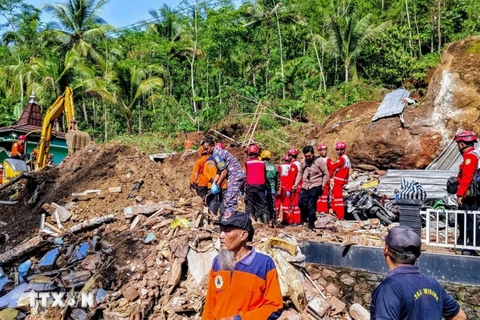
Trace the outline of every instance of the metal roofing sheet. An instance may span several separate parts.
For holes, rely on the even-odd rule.
[[[404,89],[397,89],[387,94],[384,98],[372,120],[372,122],[382,118],[388,117],[402,113],[404,108],[404,104],[402,101],[402,99],[410,96],[410,92]]]
[[[457,171],[441,170],[388,170],[386,174],[380,178],[380,183],[377,189],[379,193],[385,194],[388,197],[393,198],[395,189],[400,190],[402,178],[404,178],[408,181],[415,181],[421,184],[427,194],[427,199],[440,199],[447,195],[446,188],[446,182],[449,177],[456,175]]]
[[[437,158],[426,167],[426,170],[445,170],[458,171],[458,168],[462,160],[462,157],[458,149],[456,142],[452,140],[444,150],[440,154]],[[480,143],[476,143],[475,149],[480,152]]]

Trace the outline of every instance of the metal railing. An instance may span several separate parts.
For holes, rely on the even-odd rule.
[[[425,220],[426,227],[422,233],[422,241],[427,245],[447,248],[480,250],[480,236],[479,231],[480,215],[480,211],[449,210],[435,209],[428,209],[420,213]],[[463,235],[462,239],[459,238],[461,233],[459,228],[463,228]],[[468,232],[469,228],[472,231]]]

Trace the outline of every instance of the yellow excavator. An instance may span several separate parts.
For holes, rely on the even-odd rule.
[[[90,136],[86,133],[78,130],[77,122],[75,119],[75,114],[73,100],[73,93],[71,87],[66,87],[64,94],[58,97],[56,100],[48,109],[43,120],[40,139],[38,143],[37,151],[35,156],[32,160],[33,166],[35,170],[41,169],[47,166],[47,162],[50,149],[50,145],[52,137],[52,132],[54,123],[64,112],[66,119],[68,132],[65,135],[69,153],[72,154],[86,146],[90,141]],[[28,167],[25,161],[21,159],[8,158],[3,161],[3,176],[2,183],[6,183],[23,172],[28,171]]]

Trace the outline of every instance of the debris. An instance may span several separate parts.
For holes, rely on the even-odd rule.
[[[188,264],[190,272],[194,278],[197,284],[200,284],[205,276],[208,275],[213,263],[214,258],[217,254],[217,252],[214,248],[210,247],[208,251],[200,253],[194,250],[189,250],[187,257]]]
[[[138,292],[137,292],[136,288],[132,287],[128,287],[126,290],[122,291],[123,297],[129,301],[131,302],[132,301],[136,300],[139,296]]]
[[[146,237],[144,241],[144,243],[148,244],[149,243],[156,239],[156,237],[154,233],[150,232]]]
[[[56,261],[60,252],[58,248],[54,248],[56,249],[51,250],[44,255],[44,256],[39,263],[39,267],[42,271],[46,271],[51,268],[52,268]]]
[[[108,190],[109,193],[120,193],[122,192],[122,188],[119,186],[117,187],[109,187]]]
[[[355,320],[369,320],[370,318],[370,314],[364,307],[357,303],[354,303],[350,308],[349,313],[351,317]]]
[[[334,315],[338,314],[344,310],[346,306],[346,305],[335,296],[333,296],[330,302],[334,309],[332,313],[332,315]]]
[[[90,246],[88,242],[83,242],[80,246],[75,252],[76,258],[78,260],[83,260],[87,255],[88,251],[90,248]]]
[[[131,194],[134,193],[132,192],[139,191],[144,182],[144,180],[142,179],[140,179],[135,182],[130,190],[129,194],[127,195],[127,199],[128,199],[135,197]]]
[[[26,242],[7,251],[0,255],[0,265],[2,265],[23,256],[29,252],[38,248],[42,246],[47,243],[40,236],[36,236]]]
[[[17,319],[18,315],[19,315],[19,311],[15,309],[9,308],[0,311],[0,320],[12,320]]]
[[[157,211],[163,208],[165,208],[166,204],[167,203],[160,202],[160,203],[144,205],[140,205],[128,207],[124,208],[124,215],[126,219],[129,219],[140,214],[148,215]]]
[[[115,220],[115,216],[112,214],[100,217],[92,218],[81,223],[73,226],[68,230],[71,234],[72,233],[78,232],[105,223]]]
[[[44,222],[44,228],[41,229],[44,230],[45,228],[46,227],[50,229],[52,231],[56,233],[57,233],[58,236],[61,236],[63,233],[64,232],[55,226],[47,222]]]
[[[79,320],[89,320],[87,312],[82,309],[76,308],[77,309],[73,309],[70,315],[72,319]]]
[[[319,296],[317,296],[311,300],[308,304],[308,308],[307,310],[314,318],[319,319],[323,318],[323,317],[330,308],[331,306],[329,302],[323,298]]]
[[[52,206],[56,209],[55,210],[54,216],[59,219],[61,223],[64,223],[70,219],[71,215],[71,213],[66,209],[64,207],[52,202],[51,205]]]
[[[83,286],[89,279],[91,275],[90,271],[84,270],[80,270],[82,271],[75,271],[68,274],[62,277],[62,282],[66,288],[73,288]]]

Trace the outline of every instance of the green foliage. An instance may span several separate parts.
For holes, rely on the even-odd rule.
[[[245,1],[237,8],[229,1],[184,2],[177,9],[166,6],[149,11],[154,21],[142,28],[112,32],[112,26],[105,25],[100,11],[106,0],[75,0],[46,5],[46,10],[54,15],[55,24],[45,25],[40,20],[40,10],[29,5],[23,0],[0,0],[0,14],[5,21],[0,49],[0,125],[11,124],[33,90],[44,110],[62,93],[67,85],[73,87],[77,116],[81,129],[88,131],[96,140],[107,141],[119,137],[124,142],[141,145],[144,149],[159,149],[152,135],[170,136],[177,132],[207,129],[225,120],[249,123],[259,100],[267,106],[258,127],[270,132],[258,139],[277,141],[281,137],[288,140],[281,128],[294,123],[318,120],[345,106],[364,100],[379,100],[381,88],[423,87],[426,72],[438,64],[441,49],[446,42],[479,33],[479,0],[428,1],[424,0],[351,0],[288,0],[280,2],[257,0]],[[471,54],[480,52],[476,43],[469,48]],[[279,150],[284,148],[281,142],[276,142]],[[136,134],[141,135],[138,141],[132,137]]]

